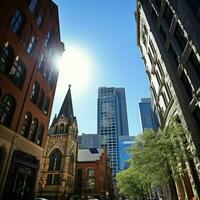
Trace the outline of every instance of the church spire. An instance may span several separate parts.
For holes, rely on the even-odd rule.
[[[73,117],[74,117],[73,108],[72,102],[71,91],[71,86],[70,84],[66,95],[61,108],[58,116],[58,120],[61,116],[62,118],[62,115],[68,118],[69,119]]]

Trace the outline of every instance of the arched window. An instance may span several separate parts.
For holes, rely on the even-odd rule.
[[[29,7],[30,12],[33,13],[35,10],[37,2],[37,0],[30,0]]]
[[[61,134],[65,133],[64,132],[64,125],[63,123],[60,125],[59,132]]]
[[[10,95],[6,95],[4,96],[3,96],[0,102],[0,123],[4,124],[4,125],[9,127],[11,123],[12,119],[16,106],[16,102],[14,98]]]
[[[23,63],[19,58],[20,57],[16,57],[15,61],[13,63],[10,71],[8,75],[10,79],[18,88],[22,88],[23,86],[24,81],[26,76],[26,71],[25,67]]]
[[[38,128],[36,140],[36,142],[38,145],[42,145],[42,143],[44,132],[44,125],[42,124],[40,124]]]
[[[43,110],[44,114],[47,115],[48,113],[49,106],[50,102],[49,98],[46,96],[44,101]]]
[[[39,108],[42,109],[45,95],[43,90],[41,89],[39,94],[38,105]]]
[[[45,47],[48,47],[50,44],[50,42],[52,38],[52,32],[48,31],[48,32],[45,39]]]
[[[57,128],[58,130],[57,124],[54,129],[54,134],[57,134]]]
[[[68,132],[69,124],[67,124],[66,123],[64,132],[67,134]]]
[[[32,121],[29,135],[29,139],[34,142],[35,142],[38,129],[38,122],[37,118],[34,118]]]
[[[21,129],[21,135],[26,136],[24,137],[28,137],[31,124],[32,120],[32,116],[30,112],[27,112],[24,117],[24,120],[23,125]]]
[[[60,150],[58,149],[56,149],[50,154],[49,159],[49,164],[48,171],[60,171],[61,169],[62,154]]]
[[[88,169],[87,170],[87,183],[86,187],[89,189],[93,189],[95,184],[95,169],[91,168],[90,168]]]
[[[74,154],[71,154],[70,159],[68,163],[68,165],[67,170],[69,174],[73,174],[74,172]]]
[[[22,12],[18,10],[16,11],[11,23],[11,27],[12,31],[18,35],[19,36],[21,32],[23,23],[24,21],[24,17],[22,13],[20,13]]]
[[[33,86],[32,88],[32,92],[31,93],[30,98],[35,105],[37,103],[38,95],[39,97],[40,86],[38,82],[36,81]]]
[[[3,49],[2,50],[0,57],[0,71],[1,73],[5,73],[7,74],[10,70],[12,62],[13,64],[14,56],[14,52],[13,50],[8,43],[7,41]]]
[[[39,60],[38,64],[38,68],[43,74],[45,63],[45,58],[44,53],[42,53]]]

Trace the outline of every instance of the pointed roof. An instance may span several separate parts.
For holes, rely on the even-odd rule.
[[[66,95],[62,105],[59,113],[57,119],[61,118],[63,114],[66,118],[68,118],[69,119],[73,117],[74,117],[73,108],[72,102],[71,91],[71,86],[70,84]]]

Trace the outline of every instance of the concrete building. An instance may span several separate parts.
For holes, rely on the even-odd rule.
[[[39,167],[41,161],[48,130],[48,127],[58,75],[58,71],[52,58],[61,55],[64,50],[64,45],[60,40],[60,36],[58,14],[58,7],[50,0],[32,0],[28,1],[24,0],[8,1],[0,1],[0,81],[0,173],[0,199],[33,199],[35,193]]]
[[[200,47],[200,20],[199,15],[200,5],[199,1],[181,0],[146,0],[148,1],[137,0],[137,10],[136,14],[137,28],[137,36],[138,44],[140,48],[150,82],[153,100],[159,116],[161,127],[164,127],[169,124],[172,116],[174,116],[177,120],[179,122],[191,132],[187,135],[188,147],[191,151],[200,150],[200,88]],[[194,159],[189,159],[184,166],[185,170],[185,173],[180,182],[176,183],[176,187],[179,199],[200,199],[200,185],[199,158],[195,157]]]
[[[100,87],[98,91],[98,131],[97,131],[100,136],[100,140],[101,144],[102,147],[106,145],[107,145],[108,149],[109,156],[111,163],[113,174],[114,176],[119,170],[119,160],[118,141],[118,137],[121,136],[125,135],[129,135],[128,130],[127,109],[126,111],[125,89],[123,88],[107,87]]]
[[[96,134],[87,134],[83,133],[83,134],[78,136],[79,149],[97,148],[100,148],[101,147],[100,142],[100,135]]]
[[[134,143],[134,141],[135,137],[133,136],[119,136],[118,140],[119,146],[119,169],[120,171],[123,170],[127,169],[129,167],[129,163],[127,161],[132,158],[131,157],[130,153],[128,153],[128,148],[130,148]]]
[[[152,129],[156,131],[158,126],[158,120],[156,120],[156,116],[154,112],[153,113],[153,108],[151,100],[151,98],[142,98],[140,103],[139,104],[140,115],[142,128],[142,129],[144,133],[145,129]]]
[[[78,129],[77,125],[76,118],[73,113],[71,94],[70,87],[58,115],[59,116],[55,116],[51,125],[47,139],[47,140],[40,169],[38,186],[37,195],[39,197],[44,197],[48,199],[55,199],[59,200],[63,199],[69,199],[74,196],[75,175],[78,149],[78,143],[77,139],[78,133]]]
[[[88,149],[79,149],[78,152],[77,172],[76,181],[76,191],[77,199],[84,199],[82,200],[91,199],[99,199],[104,200],[108,199],[110,200],[114,200],[113,185],[112,175],[112,171],[109,160],[108,155],[107,148],[103,149],[99,148],[90,148]]]

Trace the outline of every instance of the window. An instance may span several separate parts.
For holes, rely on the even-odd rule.
[[[156,12],[153,7],[152,10],[152,16],[151,14],[154,24],[156,24],[158,17],[157,13]]]
[[[64,133],[64,126],[63,122],[60,126],[59,131],[60,129],[59,133],[62,134]]]
[[[43,19],[44,18],[40,15],[39,15],[36,20],[37,25],[40,27],[42,23]]]
[[[173,18],[173,13],[171,9],[168,4],[166,4],[164,13],[164,17],[169,28],[170,28],[171,23]]]
[[[44,125],[42,124],[40,124],[38,128],[36,140],[36,142],[38,145],[42,145],[42,143],[44,132]]]
[[[23,86],[24,81],[26,76],[26,71],[25,67],[23,63],[19,58],[20,57],[16,57],[15,61],[13,63],[10,71],[8,75],[10,79],[18,88],[22,88]]]
[[[184,89],[185,89],[190,100],[192,100],[193,97],[192,90],[191,86],[187,77],[183,72],[181,78],[182,85],[183,83]]]
[[[4,96],[3,96],[0,102],[0,123],[4,124],[4,125],[9,127],[11,123],[13,115],[14,115],[14,112],[16,107],[16,103],[14,98],[10,95],[6,95]]]
[[[56,149],[50,154],[49,159],[49,164],[48,171],[60,171],[61,169],[62,154],[60,150],[58,149]]]
[[[195,71],[198,76],[199,78],[200,76],[200,64],[199,60],[198,60],[196,55],[195,54],[193,50],[192,50],[189,56],[188,60],[191,64]]]
[[[52,36],[52,33],[49,31],[46,36],[45,41],[45,47],[48,47]]]
[[[152,2],[154,5],[155,6],[160,10],[161,6],[162,0],[152,0]]]
[[[89,168],[88,170],[87,168],[87,184],[86,185],[87,189],[91,189],[91,191],[94,187],[95,183],[95,170],[93,168]]]
[[[10,71],[11,65],[13,62],[14,58],[14,54],[13,50],[8,43],[7,41],[1,53],[0,58],[0,72],[4,73],[8,73]]]
[[[160,33],[164,42],[166,41],[166,32],[162,24],[161,23],[160,29]]]
[[[32,121],[29,135],[29,139],[34,142],[35,142],[38,129],[38,122],[37,118],[34,118]]]
[[[38,101],[38,106],[41,110],[42,109],[45,95],[43,90],[40,90]]]
[[[12,20],[11,25],[12,31],[18,35],[19,36],[21,32],[22,27],[24,19],[23,15],[22,14],[19,10],[17,10]]]
[[[179,59],[177,54],[173,46],[172,45],[171,43],[169,47],[169,52],[171,56],[172,57],[174,62],[175,62],[175,69],[177,70],[179,64],[179,60],[177,59]]]
[[[178,23],[177,24],[174,34],[174,38],[175,37],[178,44],[182,52],[184,51],[187,41],[186,36],[185,38],[184,33],[182,29]]]
[[[29,4],[29,9],[32,14],[35,10],[37,2],[37,0],[31,0]]]
[[[44,53],[42,53],[40,57],[40,59],[38,64],[38,68],[42,73],[44,70]]]
[[[40,86],[38,82],[36,81],[33,86],[32,89],[31,95],[30,98],[34,104],[36,104],[38,99],[40,88]]]
[[[193,110],[193,115],[195,119],[196,123],[200,129],[200,109],[197,105],[194,111]]]
[[[47,115],[48,113],[49,105],[50,101],[48,97],[46,96],[44,101],[43,110],[44,114]]]
[[[28,137],[31,124],[32,120],[32,116],[30,112],[27,112],[24,117],[24,120],[23,125],[21,129],[21,135],[26,136],[24,137]]]
[[[31,36],[31,38],[27,46],[27,50],[26,48],[28,54],[32,55],[36,46],[36,40],[35,36]]]

